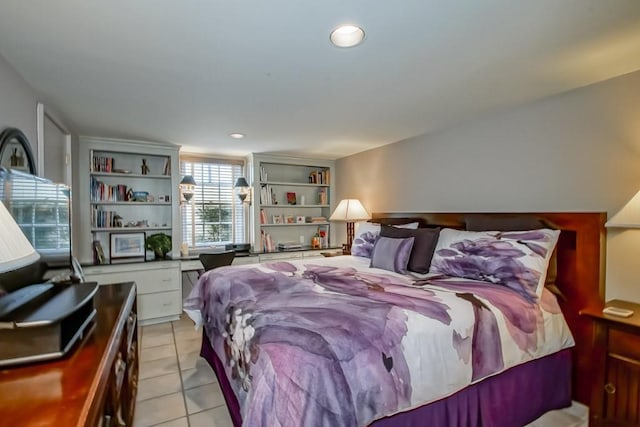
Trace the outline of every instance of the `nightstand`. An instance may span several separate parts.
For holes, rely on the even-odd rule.
[[[594,307],[581,310],[580,314],[592,318],[595,323],[594,350],[592,363],[594,379],[594,388],[591,395],[590,416],[590,426],[640,426],[640,305],[620,300],[612,300],[605,305],[633,310],[634,314],[629,317],[614,316],[602,313],[602,307]]]

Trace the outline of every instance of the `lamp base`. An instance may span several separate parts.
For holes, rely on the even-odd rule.
[[[342,254],[345,255],[350,255],[351,253],[351,245],[345,244],[343,244],[342,247]]]

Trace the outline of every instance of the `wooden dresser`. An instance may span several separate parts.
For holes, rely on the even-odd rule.
[[[108,426],[133,425],[138,376],[138,340],[136,306],[136,287],[130,282],[99,287],[93,301],[97,311],[93,328],[67,356],[58,360],[32,364],[0,370],[0,424],[10,426]]]

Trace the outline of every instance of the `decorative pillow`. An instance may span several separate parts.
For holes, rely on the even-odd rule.
[[[496,230],[503,231],[523,231],[540,229],[545,228],[551,228],[547,222],[541,219],[530,216],[502,216],[480,215],[470,215],[465,218],[466,228],[467,231],[492,231]],[[557,252],[555,248],[550,258],[544,285],[550,289],[553,293],[566,299],[560,292],[555,283],[557,276]]]
[[[435,248],[437,244],[440,228],[428,228],[408,229],[400,228],[384,225],[382,225],[380,237],[403,238],[414,237],[413,247],[408,261],[407,270],[419,273],[428,273]]]
[[[378,223],[363,222],[358,225],[351,248],[351,255],[371,258],[373,247],[376,240],[380,233],[381,225]],[[418,222],[414,222],[408,224],[394,225],[394,227],[403,228],[417,229],[419,224]]]
[[[431,265],[430,272],[450,276],[467,278],[501,284],[513,289],[531,301],[537,300],[542,291],[549,261],[560,232],[556,230],[544,229],[508,232],[496,231],[476,232],[442,229]]]
[[[409,259],[414,242],[414,237],[404,238],[392,238],[379,236],[376,240],[372,253],[370,267],[375,267],[404,274],[406,272]]]

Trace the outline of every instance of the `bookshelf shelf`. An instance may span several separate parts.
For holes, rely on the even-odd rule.
[[[319,223],[303,223],[281,224],[260,224],[261,227],[289,227],[320,226],[325,226],[331,224],[328,222],[323,222]]]
[[[90,205],[109,205],[132,206],[171,206],[171,202],[148,202],[126,201],[92,201]]]
[[[254,153],[249,160],[252,167],[254,202],[252,206],[252,213],[254,220],[254,233],[253,251],[262,253],[274,251],[279,243],[294,242],[307,245],[320,239],[321,246],[314,249],[323,249],[331,246],[332,236],[331,224],[327,221],[334,207],[333,194],[333,175],[335,162],[331,160],[276,156]],[[301,217],[306,218],[306,222],[298,222]],[[317,222],[308,222],[313,218]]]

